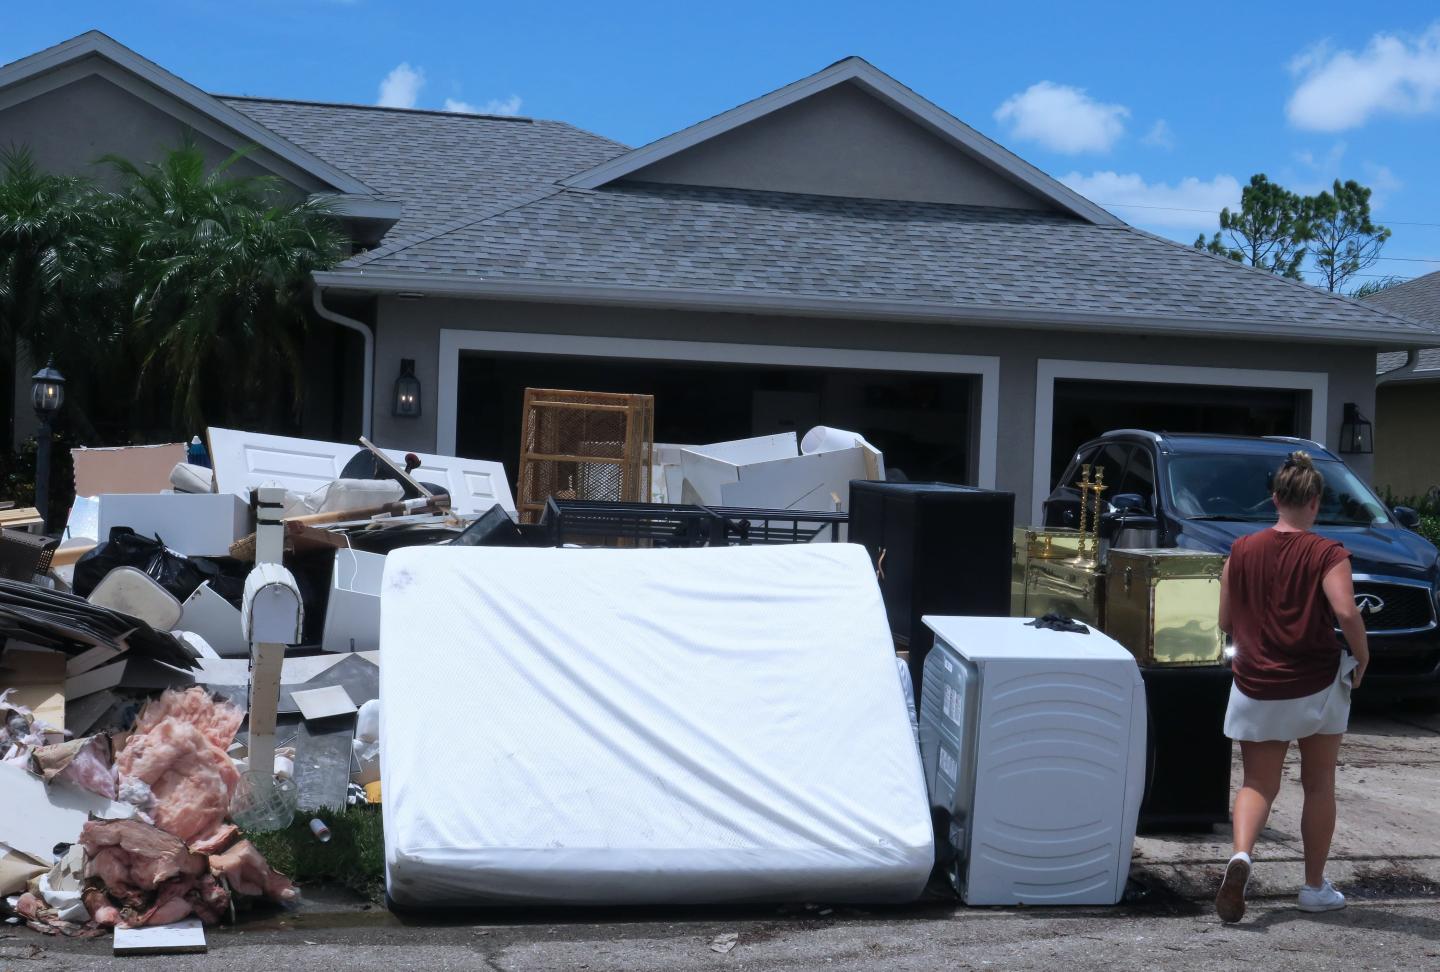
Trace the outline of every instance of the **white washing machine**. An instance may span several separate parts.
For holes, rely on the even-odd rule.
[[[1117,903],[1125,891],[1144,784],[1146,751],[1146,696],[1136,661],[1127,650],[1097,629],[1082,633],[1037,629],[1020,618],[924,617],[937,642],[925,661],[919,720],[925,775],[942,840],[949,834],[952,881],[967,905],[1088,905]]]

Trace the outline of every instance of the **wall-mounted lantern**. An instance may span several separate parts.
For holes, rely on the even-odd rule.
[[[1346,454],[1373,454],[1373,427],[1371,422],[1360,413],[1355,403],[1345,403],[1340,435],[1339,452]]]
[[[396,417],[415,418],[421,416],[421,385],[415,374],[415,359],[401,359],[400,373],[395,382],[392,415]]]

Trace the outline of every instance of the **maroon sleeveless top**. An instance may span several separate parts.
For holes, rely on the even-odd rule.
[[[1325,690],[1338,671],[1342,642],[1335,632],[1336,621],[1322,588],[1323,577],[1350,555],[1341,544],[1309,532],[1286,532],[1269,529],[1236,540],[1232,547],[1228,563],[1229,609],[1235,652],[1232,667],[1236,687],[1247,697],[1264,700],[1296,699]]]

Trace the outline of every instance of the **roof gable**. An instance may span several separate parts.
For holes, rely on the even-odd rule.
[[[259,148],[256,159],[300,187],[369,196],[375,193],[367,184],[267,129],[243,113],[204,92],[98,31],[91,31],[30,56],[0,67],[0,110],[97,75],[177,118],[206,136],[235,149],[251,144]]]
[[[1440,271],[1435,271],[1367,295],[1364,299],[1368,302],[1383,307],[1387,310],[1421,321],[1440,324]]]
[[[975,204],[988,192],[991,204],[1015,208],[1052,208],[1100,225],[1123,225],[1119,219],[998,145],[858,57],[849,57],[811,76],[567,179],[565,185],[589,190],[623,179],[676,183],[699,178],[702,186],[742,181],[742,188]],[[920,153],[904,164],[920,166],[933,189],[917,200],[913,188],[910,195],[898,195],[892,187],[905,183],[905,174],[884,174],[885,157],[865,167],[874,174],[869,182],[845,182],[839,166],[819,162],[826,150],[824,144],[813,144],[815,132],[785,129],[783,113],[809,127],[844,100],[852,118],[863,118],[866,126],[884,125],[868,104],[853,97],[861,93],[921,131],[907,147]],[[778,143],[750,138],[742,129],[754,125],[770,129],[790,157],[779,167],[770,155]],[[950,187],[949,198],[935,198],[948,170],[951,176],[971,179],[970,188]],[[817,110],[808,117],[789,110],[810,99]],[[887,159],[894,165],[907,146],[899,145]],[[812,181],[799,185],[807,160]],[[948,149],[957,154],[945,162],[937,150]]]

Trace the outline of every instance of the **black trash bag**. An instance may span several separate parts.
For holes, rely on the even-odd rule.
[[[369,450],[361,450],[345,464],[338,478],[366,480],[392,480],[400,483],[404,490],[404,499],[418,499],[421,494],[391,467],[382,461]],[[448,495],[448,489],[433,483],[420,483],[434,495]]]
[[[107,539],[79,559],[75,564],[72,589],[79,596],[88,597],[103,577],[116,568],[124,566],[137,568],[152,578],[183,603],[203,583],[209,580],[221,595],[229,594],[234,585],[231,578],[223,577],[218,565],[204,558],[190,558],[167,549],[160,538],[141,536],[128,527],[113,527]]]

